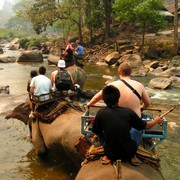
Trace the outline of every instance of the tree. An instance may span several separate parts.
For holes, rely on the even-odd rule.
[[[16,16],[12,16],[14,17],[11,17],[5,25],[7,28],[10,28],[18,30],[24,30],[33,32],[31,31],[33,30],[32,27],[31,23],[25,20],[24,19],[24,18]]]
[[[148,28],[155,29],[156,31],[161,28],[165,26],[165,16],[164,16],[160,14],[160,10],[164,8],[164,5],[162,0],[116,0],[113,6],[113,9],[115,13],[117,21],[118,20],[122,20],[129,24],[133,22],[139,23],[142,28],[142,43],[140,49],[144,46],[145,36],[145,34]]]
[[[175,5],[174,20],[174,54],[177,55],[178,53],[179,46],[178,43],[178,0],[175,0]]]
[[[51,26],[56,22],[60,20],[62,21],[62,25],[66,22],[67,22],[71,21],[71,25],[76,24],[78,28],[78,32],[79,36],[81,42],[83,42],[82,34],[82,30],[83,14],[84,14],[83,10],[84,4],[84,0],[63,0],[59,1],[55,0],[34,0],[34,2],[32,6],[26,12],[30,19],[33,25],[34,30],[39,34],[44,31],[45,31],[48,26]]]
[[[106,31],[105,31],[107,36],[110,37],[111,36],[110,32],[111,18],[112,10],[113,0],[103,0],[104,9],[105,17]]]
[[[90,31],[90,41],[92,41],[93,37],[93,30],[99,30],[97,29],[102,28],[104,19],[103,9],[100,1],[99,0],[95,0],[91,1],[92,0],[86,0],[86,12],[85,10],[86,19],[85,21],[87,26]]]

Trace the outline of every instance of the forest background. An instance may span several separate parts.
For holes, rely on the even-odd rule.
[[[174,0],[174,11],[172,15],[168,16],[163,13],[167,11],[166,7],[168,2],[167,0],[95,0],[33,0],[17,0],[12,2],[14,2],[13,9],[14,15],[5,23],[0,27],[0,39],[12,40],[14,38],[20,38],[20,42],[31,44],[44,41],[53,41],[61,37],[68,39],[68,37],[77,35],[84,46],[90,46],[96,44],[101,44],[110,39],[115,39],[123,34],[129,34],[135,38],[138,34],[140,50],[148,43],[145,38],[147,33],[154,33],[156,34],[160,31],[170,29],[174,29],[174,39],[172,43],[165,48],[169,48],[173,55],[179,54],[178,33],[178,0]],[[3,14],[4,10],[0,10],[2,15],[0,20],[7,18],[7,14]],[[7,8],[9,3],[13,4],[10,0],[3,4]]]

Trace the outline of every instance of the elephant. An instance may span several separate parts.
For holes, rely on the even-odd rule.
[[[69,66],[66,68],[71,74],[74,81],[74,83],[79,84],[82,89],[84,85],[84,83],[87,79],[87,76],[83,69],[82,69],[79,67],[75,65],[71,66]]]
[[[76,180],[81,180],[87,179],[85,180],[108,179],[117,179],[117,174],[114,167],[110,164],[106,165],[102,165],[99,160],[91,161],[81,167],[81,163],[84,158],[81,153],[77,150],[77,143],[80,137],[82,137],[81,130],[81,117],[84,112],[80,111],[75,108],[70,107],[53,121],[50,123],[46,123],[39,121],[32,121],[32,142],[35,148],[37,155],[41,156],[51,152],[56,153],[60,153],[64,152],[68,159],[73,162],[74,166],[77,170]],[[162,180],[163,178],[160,171],[157,170],[144,163],[138,167],[134,167],[127,162],[123,162],[121,167],[122,178],[126,180],[135,178],[139,180],[149,179],[154,180],[159,179],[157,180]],[[10,113],[6,117],[7,119],[11,118],[15,118],[20,120],[27,124],[28,124],[28,118],[30,111],[28,101],[21,104],[17,107]],[[90,146],[88,143],[86,146],[82,145],[86,151]]]
[[[88,163],[81,167],[81,168],[76,176],[76,180],[96,180],[100,179],[101,180],[105,180],[109,179],[114,180],[118,179],[119,180],[121,179],[126,180],[130,180],[134,179],[141,180],[162,180],[164,179],[163,176],[159,170],[157,170],[150,166],[144,163],[140,164],[142,165],[138,167],[135,167],[131,165],[127,162],[121,162],[120,164],[120,168],[119,168],[114,164],[102,165],[100,161],[98,160],[94,161],[92,161]]]

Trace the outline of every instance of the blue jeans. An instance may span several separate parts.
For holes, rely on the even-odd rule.
[[[136,141],[136,143],[138,147],[140,143],[142,138],[142,131],[139,131],[133,128],[131,128],[130,132],[131,138],[135,143]]]

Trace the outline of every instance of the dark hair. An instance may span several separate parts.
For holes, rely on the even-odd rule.
[[[32,78],[36,76],[37,76],[37,71],[35,70],[31,70],[30,74],[31,78]]]
[[[106,86],[103,90],[102,95],[104,101],[107,106],[107,107],[111,107],[117,105],[120,97],[120,93],[119,91],[115,86],[109,85],[110,86]]]
[[[132,68],[130,64],[126,62],[125,62],[121,64],[120,65],[118,69],[119,74],[125,76],[130,76],[132,72]]]
[[[45,75],[46,71],[46,68],[43,66],[42,65],[39,69],[39,74]]]

